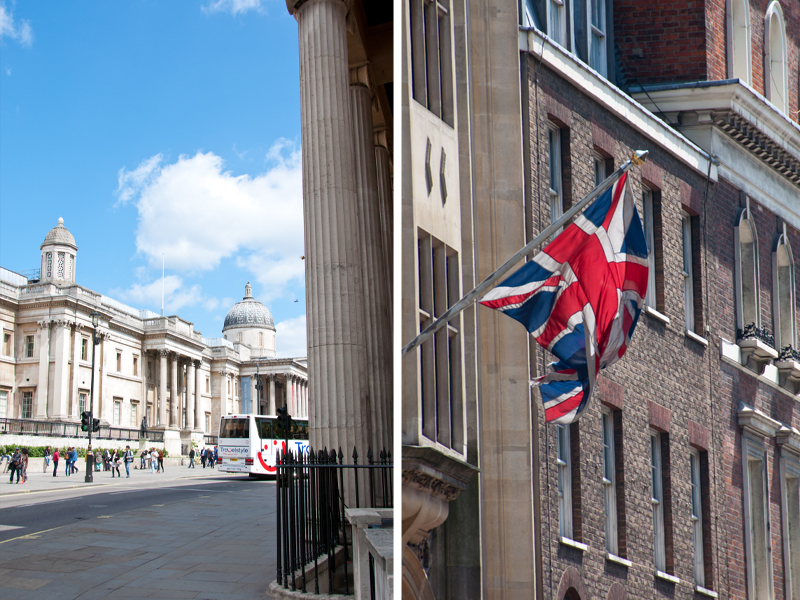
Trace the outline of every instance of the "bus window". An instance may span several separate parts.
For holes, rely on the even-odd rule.
[[[221,424],[219,438],[249,438],[249,419],[223,419]]]
[[[292,422],[292,439],[297,439],[308,440],[308,426],[307,422]]]
[[[270,419],[261,418],[257,418],[256,421],[258,435],[259,435],[261,439],[269,439],[273,438],[272,424]]]
[[[273,430],[275,439],[281,440],[286,438],[285,431],[279,424],[276,419],[273,423]]]

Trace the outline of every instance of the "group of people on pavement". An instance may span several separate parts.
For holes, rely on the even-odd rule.
[[[152,473],[164,472],[163,460],[164,458],[164,452],[152,447],[149,451],[145,448],[140,457],[141,461],[140,468],[145,469],[147,460],[149,459]]]
[[[24,484],[27,480],[28,452],[28,448],[22,448],[21,451],[18,447],[9,459],[9,467],[10,475],[9,484],[13,483],[15,472],[17,477],[17,484],[23,483]]]
[[[218,452],[216,446],[213,450],[204,448],[200,452],[200,458],[203,468],[205,468],[207,463],[210,468],[214,468],[214,464],[218,461]],[[193,468],[193,454],[192,456],[193,448],[190,454],[190,468]]]

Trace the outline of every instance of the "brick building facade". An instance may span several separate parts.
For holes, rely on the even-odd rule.
[[[449,498],[449,508],[409,546],[424,569],[434,598],[465,597],[457,581],[481,582],[467,598],[800,598],[800,550],[800,428],[797,276],[792,250],[800,242],[799,7],[796,2],[711,1],[682,3],[578,2],[523,0],[515,16],[512,3],[471,0],[465,10],[454,7],[454,88],[463,95],[458,131],[461,208],[459,262],[464,294],[640,149],[650,150],[646,164],[630,169],[630,180],[648,240],[651,277],[645,306],[625,358],[601,374],[593,402],[577,423],[564,427],[546,425],[538,392],[517,384],[545,372],[552,357],[532,343],[521,344],[522,328],[482,309],[464,313],[462,365],[467,449],[462,459],[479,472]],[[404,343],[421,329],[414,280],[420,260],[414,235],[430,215],[429,200],[409,185],[404,224]],[[404,361],[404,445],[410,405],[424,414],[425,393],[407,355]],[[403,178],[425,182],[423,152],[410,148]],[[519,120],[494,97],[519,90]],[[517,153],[523,158],[520,171],[496,159]],[[522,563],[531,558],[529,578],[502,562]],[[412,444],[404,447],[404,482],[407,458],[421,454]],[[497,167],[490,185],[483,185],[486,165]],[[501,42],[516,33],[519,45],[513,52]],[[480,539],[480,554],[464,549],[469,539]],[[496,120],[486,120],[483,111],[497,101]]]

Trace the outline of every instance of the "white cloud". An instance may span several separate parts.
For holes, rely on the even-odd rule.
[[[21,20],[16,24],[12,12],[6,8],[5,4],[0,4],[0,40],[5,37],[12,39],[18,40],[21,45],[29,47],[33,44],[33,32],[29,22],[26,20]]]
[[[296,357],[303,357],[307,355],[306,329],[306,314],[301,316],[283,321],[276,324],[276,342],[277,346],[276,351],[277,356],[281,358]]]
[[[247,175],[235,176],[224,170],[224,160],[211,152],[198,152],[194,157],[182,156],[173,164],[166,164],[160,154],[145,160],[132,172],[124,168],[119,171],[117,195],[119,204],[133,203],[139,212],[136,239],[137,251],[146,257],[152,269],[160,267],[163,253],[169,270],[187,272],[213,270],[223,258],[232,258],[237,265],[251,271],[257,281],[275,298],[291,280],[302,282],[304,269],[300,257],[303,253],[302,182],[301,155],[292,142],[280,139],[270,151],[271,168],[253,177]]]
[[[262,0],[214,0],[208,4],[201,7],[203,11],[209,13],[225,12],[234,15],[241,13],[245,13],[251,10],[258,12],[262,12]]]
[[[201,286],[197,285],[186,287],[182,279],[174,274],[164,277],[163,286],[163,291],[165,302],[165,315],[177,314],[180,309],[203,302]],[[137,308],[145,308],[160,307],[162,299],[162,280],[159,278],[149,283],[143,284],[135,283],[129,288],[124,290],[119,288],[112,289],[109,295],[114,298],[118,298],[124,302],[132,305]]]

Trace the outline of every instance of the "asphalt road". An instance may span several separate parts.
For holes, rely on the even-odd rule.
[[[53,498],[56,493],[52,491],[41,493],[51,498],[31,494],[18,499],[28,502],[5,508],[0,504],[0,543],[20,536],[33,534],[85,520],[103,517],[111,517],[138,509],[165,506],[209,498],[213,495],[226,494],[235,494],[253,490],[258,485],[264,494],[274,494],[274,483],[237,476],[230,476],[209,481],[177,482],[173,485],[145,488],[113,489],[86,494],[79,489],[72,493],[67,490],[58,493],[69,497]]]

